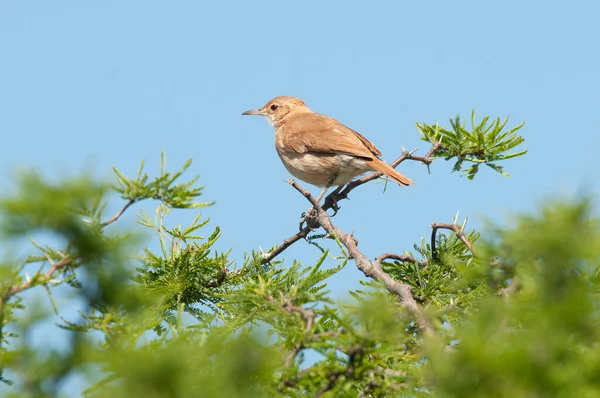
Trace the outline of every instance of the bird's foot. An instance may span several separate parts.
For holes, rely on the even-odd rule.
[[[331,207],[333,210],[333,214],[329,217],[334,217],[337,213],[340,208],[341,208],[338,204],[337,199],[336,201],[335,197],[332,197],[331,199],[332,205],[331,203]]]
[[[330,204],[330,205],[333,210],[333,214],[329,217],[334,217],[337,213],[340,208],[341,208],[338,204],[338,195],[342,190],[344,186],[342,185],[337,187],[334,191],[327,196],[324,205]]]
[[[304,229],[305,224],[312,230],[317,229],[321,226],[320,225],[317,219],[317,213],[316,208],[312,207],[309,209],[301,215],[302,219],[299,225],[299,229],[300,231]]]

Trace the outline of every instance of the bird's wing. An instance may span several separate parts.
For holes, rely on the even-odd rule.
[[[381,155],[380,151],[368,140],[364,136],[333,119],[327,116],[314,113],[304,113],[291,118],[282,128],[282,142],[284,147],[289,150],[299,153],[305,153],[309,152],[318,153],[344,154],[356,156],[368,159],[372,159]]]

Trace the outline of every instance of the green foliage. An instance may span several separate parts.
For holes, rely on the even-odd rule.
[[[600,395],[600,383],[598,377],[600,367],[598,303],[600,252],[600,227],[592,219],[589,203],[584,201],[570,204],[561,203],[547,204],[537,216],[524,215],[517,219],[513,227],[496,229],[482,248],[483,252],[477,266],[477,274],[485,277],[490,290],[499,285],[518,284],[518,294],[506,295],[489,294],[453,333],[460,341],[449,353],[441,349],[447,342],[442,335],[429,346],[428,377],[442,396],[464,396],[466,390],[473,397],[535,396],[594,397]],[[492,258],[501,265],[499,272],[490,272],[489,265]]]
[[[161,253],[157,254],[146,248],[140,265],[137,269],[136,283],[148,293],[155,295],[157,300],[154,304],[164,312],[163,317],[170,322],[174,321],[173,314],[181,304],[186,312],[200,319],[207,314],[201,308],[205,306],[214,309],[214,305],[219,299],[214,294],[214,288],[225,288],[224,283],[228,272],[227,267],[230,263],[226,253],[221,255],[209,256],[213,245],[221,235],[218,226],[205,241],[203,236],[194,235],[195,231],[207,224],[209,220],[200,221],[200,213],[187,228],[179,226],[170,229],[163,224],[163,217],[169,210],[166,206],[160,206],[157,210],[157,215],[153,221],[147,213],[142,211],[138,217],[138,223],[146,227],[156,230],[160,241]],[[159,334],[165,331],[161,325],[157,325],[155,329]]]
[[[372,278],[361,282],[364,287],[335,302],[328,287],[330,278],[355,262],[339,239],[314,262],[284,264],[275,258],[267,263],[263,253],[252,252],[237,263],[228,252],[214,250],[222,231],[199,213],[192,214],[188,225],[170,225],[171,215],[178,208],[194,209],[211,205],[196,201],[203,190],[193,180],[181,183],[182,171],[169,173],[163,168],[154,180],[141,170],[132,179],[115,170],[118,185],[112,188],[124,199],[123,209],[111,217],[104,216],[109,188],[85,176],[51,184],[35,173],[19,176],[12,195],[0,199],[0,228],[6,243],[0,268],[0,376],[7,396],[32,397],[70,395],[64,388],[74,376],[87,381],[86,397],[272,397],[503,396],[599,396],[599,293],[600,233],[589,201],[545,204],[539,214],[518,216],[510,227],[492,226],[482,233],[465,230],[467,222],[438,225],[431,240],[415,245],[413,251],[391,256],[382,265],[383,271],[406,289],[409,297],[392,294]],[[463,170],[472,179],[481,162],[501,172],[496,163],[525,153],[511,151],[523,141],[516,133],[522,125],[503,133],[505,122],[474,121],[468,132],[456,117],[450,130],[424,124],[418,126],[424,139],[435,145],[431,157],[456,160],[455,170]],[[146,199],[158,200],[155,214],[139,209],[136,228],[121,234],[112,227],[133,204]],[[67,332],[64,347],[36,342],[35,331],[47,327],[50,320]],[[140,250],[140,230],[150,232],[157,238]],[[73,301],[82,305],[77,316],[65,306]],[[20,249],[31,234],[37,234],[24,255]],[[317,233],[311,236],[312,244],[328,236]]]
[[[262,397],[273,396],[273,372],[278,364],[278,355],[272,348],[258,344],[255,339],[245,333],[227,340],[211,335],[207,338],[193,331],[187,331],[160,345],[151,345],[138,349],[116,349],[105,353],[100,359],[109,366],[111,377],[95,386],[86,394],[91,397],[192,397],[199,396],[220,397]]]
[[[33,233],[42,230],[51,231],[63,236],[70,244],[68,248],[68,253],[75,251],[78,255],[92,258],[105,250],[97,241],[97,231],[89,228],[86,224],[81,222],[80,214],[94,205],[102,196],[105,190],[103,185],[92,182],[88,175],[66,181],[60,184],[49,184],[38,174],[34,172],[29,172],[18,175],[15,193],[12,197],[0,199],[0,208],[4,210],[0,226],[0,231],[6,237],[16,237]],[[50,250],[48,254],[53,258],[57,258],[56,254]],[[36,261],[33,257],[27,261]]]
[[[480,164],[484,164],[508,178],[508,173],[503,171],[503,167],[498,165],[497,162],[524,155],[528,151],[524,150],[510,153],[506,153],[524,142],[524,138],[516,134],[524,126],[524,122],[507,131],[503,131],[508,121],[508,116],[502,122],[499,117],[493,122],[488,124],[490,118],[486,116],[477,124],[475,120],[475,113],[473,109],[471,117],[471,130],[467,129],[458,116],[450,120],[451,129],[449,129],[435,125],[422,124],[416,123],[417,128],[423,140],[433,144],[437,143],[441,144],[440,149],[435,153],[435,157],[447,160],[456,159],[452,171],[462,171],[469,179],[473,179],[479,170]],[[471,165],[464,169],[464,162]]]
[[[144,165],[144,161],[141,162],[135,179],[131,179],[124,176],[115,166],[113,169],[117,178],[118,186],[112,186],[116,192],[120,193],[122,198],[134,202],[150,198],[161,200],[165,204],[171,207],[178,208],[196,208],[209,206],[214,203],[207,202],[201,203],[194,201],[201,193],[204,188],[195,186],[198,176],[189,181],[173,185],[192,163],[191,159],[187,160],[181,170],[174,173],[166,172],[166,158],[164,152],[161,156],[161,170],[159,176],[152,181],[148,182],[149,176],[143,172]]]
[[[98,330],[105,334],[106,342],[111,342],[120,335],[138,336],[142,333],[136,323],[128,323],[138,318],[139,309],[146,307],[149,295],[131,283],[132,271],[128,261],[132,252],[131,245],[138,245],[134,235],[106,234],[104,228],[117,220],[121,213],[106,222],[101,221],[106,204],[103,199],[107,186],[95,183],[88,175],[52,184],[48,183],[37,173],[24,173],[19,176],[12,196],[0,199],[0,230],[9,246],[5,248],[6,258],[0,269],[0,309],[2,353],[2,369],[11,368],[31,395],[53,395],[58,387],[58,382],[76,369],[90,351],[90,342],[85,335],[74,334],[71,351],[59,353],[35,351],[29,343],[30,331],[51,316],[38,302],[27,304],[19,295],[38,286],[44,286],[50,305],[58,312],[57,303],[53,292],[62,289],[71,289],[71,294],[87,303],[79,322],[70,322],[59,314],[60,326],[65,329],[80,332]],[[193,188],[183,192],[181,187],[193,186],[195,180],[171,187],[175,180],[171,174],[164,172],[151,184],[145,184],[146,177],[140,168],[137,179],[129,180],[120,175],[119,179],[130,187],[136,187],[137,191],[118,191],[127,196],[131,203],[152,197],[187,207],[200,207],[193,199],[200,195],[201,188]],[[65,242],[60,249],[31,240],[33,251],[21,260],[12,260],[9,253],[12,247],[23,246],[18,238],[42,231],[54,234],[52,241]],[[11,383],[3,371],[2,382]],[[177,179],[181,173],[174,173]],[[126,322],[124,317],[132,318]],[[39,368],[44,371],[32,371]]]

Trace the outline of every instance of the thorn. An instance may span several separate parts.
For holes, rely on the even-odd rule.
[[[411,155],[415,153],[418,149],[419,148],[415,148],[415,149],[409,152],[409,155]]]
[[[459,214],[459,210],[458,210],[454,218],[454,222],[452,223],[456,224],[458,219]]]
[[[404,145],[402,144],[401,143],[402,151],[405,152],[407,151]]]

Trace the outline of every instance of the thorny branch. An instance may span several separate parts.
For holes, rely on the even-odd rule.
[[[332,223],[331,219],[325,211],[318,204],[313,196],[294,181],[290,179],[289,183],[304,196],[305,196],[314,207],[316,213],[315,218],[320,225],[330,234],[336,237],[346,248],[351,257],[355,260],[357,267],[368,277],[376,280],[384,285],[388,291],[399,296],[402,303],[417,319],[418,327],[426,334],[432,334],[432,328],[423,310],[416,302],[411,292],[412,287],[396,280],[383,271],[380,260],[370,261],[362,252],[358,250],[356,239],[350,234],[346,233]]]
[[[474,255],[474,251],[471,244],[468,240],[461,226],[455,223],[451,224],[446,224],[434,222],[431,226],[432,230],[431,239],[431,247],[433,259],[437,261],[438,257],[436,247],[436,234],[438,229],[447,229],[452,231],[464,244]]]
[[[346,185],[344,189],[339,192],[334,191],[326,197],[323,208],[323,211],[333,207],[341,200],[348,198],[349,193],[356,188],[366,183],[376,179],[382,176],[382,173],[378,172],[374,172],[365,176]],[[432,155],[439,149],[444,147],[441,143],[435,143],[429,151],[423,156],[417,156],[413,155],[416,150],[410,151],[404,150],[399,158],[389,164],[395,169],[398,165],[407,160],[411,160],[420,162],[428,166],[433,162]]]
[[[335,210],[339,201],[347,198],[351,191],[364,184],[380,177],[382,174],[378,172],[373,172],[359,179],[349,183],[345,187],[337,189],[327,195],[321,207],[324,211],[334,208]],[[271,251],[264,254],[261,260],[261,264],[265,264],[270,262],[284,251],[290,246],[296,242],[307,237],[311,230],[307,225],[297,233],[285,239],[282,244]],[[416,161],[429,166],[433,161],[433,156],[438,149],[442,149],[445,147],[440,143],[434,143],[428,152],[423,156],[414,156],[415,150],[411,151],[404,150],[399,158],[389,164],[395,168],[404,161],[409,160]]]
[[[413,257],[414,256],[408,255],[403,255],[391,253],[384,253],[377,258],[376,261],[380,263],[388,259],[397,260],[403,262],[408,262],[416,264],[420,266],[421,267],[425,267],[427,263],[423,260],[418,260]]]

